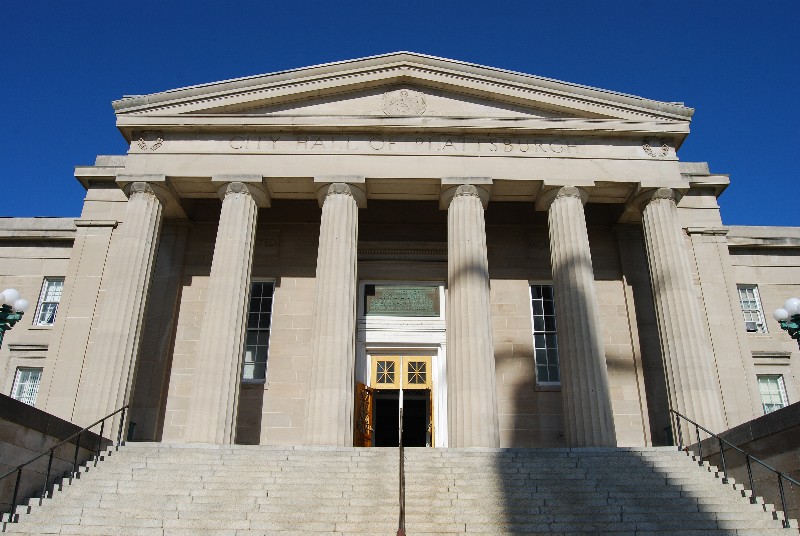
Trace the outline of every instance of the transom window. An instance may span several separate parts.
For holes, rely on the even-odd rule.
[[[45,326],[49,326],[54,324],[63,289],[64,282],[64,278],[46,278],[43,283],[34,319],[34,325]]]
[[[30,405],[34,405],[37,396],[41,378],[42,368],[37,368],[18,367],[16,371],[15,377],[10,397]]]
[[[242,373],[242,379],[246,381],[264,381],[266,377],[266,372],[269,344],[274,286],[274,282],[252,282],[247,322],[247,330]]]
[[[745,327],[747,332],[760,333],[766,333],[767,331],[764,315],[762,309],[757,285],[737,285],[738,291],[745,322]]]
[[[552,285],[530,284],[532,310],[533,334],[537,383],[544,384],[560,384],[560,375],[557,338],[554,297]]]
[[[408,361],[407,364],[408,368],[407,372],[409,384],[427,384],[427,369],[425,361]]]
[[[788,402],[785,389],[784,380],[782,375],[758,375],[757,377],[764,415],[787,406]]]
[[[395,361],[377,361],[376,382],[379,385],[395,384]]]

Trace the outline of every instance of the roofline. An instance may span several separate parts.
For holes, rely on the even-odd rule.
[[[472,70],[472,74],[487,76],[511,83],[532,83],[543,88],[558,92],[566,92],[629,106],[634,106],[664,114],[679,116],[688,120],[692,117],[694,110],[679,103],[658,101],[637,96],[519,72],[412,52],[400,51],[361,58],[345,60],[214,82],[195,85],[149,94],[124,97],[111,103],[117,113],[148,106],[162,104],[187,98],[212,95],[245,89],[254,86],[253,82],[262,83],[290,82],[299,79],[341,72],[343,67],[349,66],[353,69],[363,69],[387,65],[387,59],[391,59],[395,63],[410,62],[433,67],[464,70]]]

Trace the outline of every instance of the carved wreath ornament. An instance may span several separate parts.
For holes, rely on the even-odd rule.
[[[654,150],[650,144],[650,140],[646,140],[643,144],[643,149],[648,156],[655,158],[663,158],[668,156],[669,151],[670,147],[665,139],[661,139],[657,140],[660,144],[660,150]]]
[[[401,89],[393,91],[386,92],[383,97],[383,111],[386,115],[395,116],[400,116],[421,115],[425,113],[427,106],[425,95],[416,91],[408,89]]]
[[[144,151],[148,150],[155,151],[164,143],[163,134],[161,131],[141,131],[136,143],[140,149]]]

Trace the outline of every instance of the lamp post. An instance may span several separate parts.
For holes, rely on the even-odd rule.
[[[11,329],[22,317],[29,304],[27,300],[21,298],[19,292],[14,289],[5,289],[0,295],[0,303],[3,303],[0,307],[0,348],[2,347],[2,343],[5,332]]]
[[[798,347],[800,347],[800,299],[792,297],[786,300],[783,307],[775,310],[773,314],[774,318],[779,322],[781,328],[789,333],[790,337],[798,342]]]

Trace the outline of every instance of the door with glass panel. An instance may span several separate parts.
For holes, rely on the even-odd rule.
[[[370,385],[357,384],[356,401],[355,445],[360,446],[399,446],[400,410],[403,409],[403,446],[433,446],[434,429],[431,366],[431,356],[396,356],[372,356]]]

